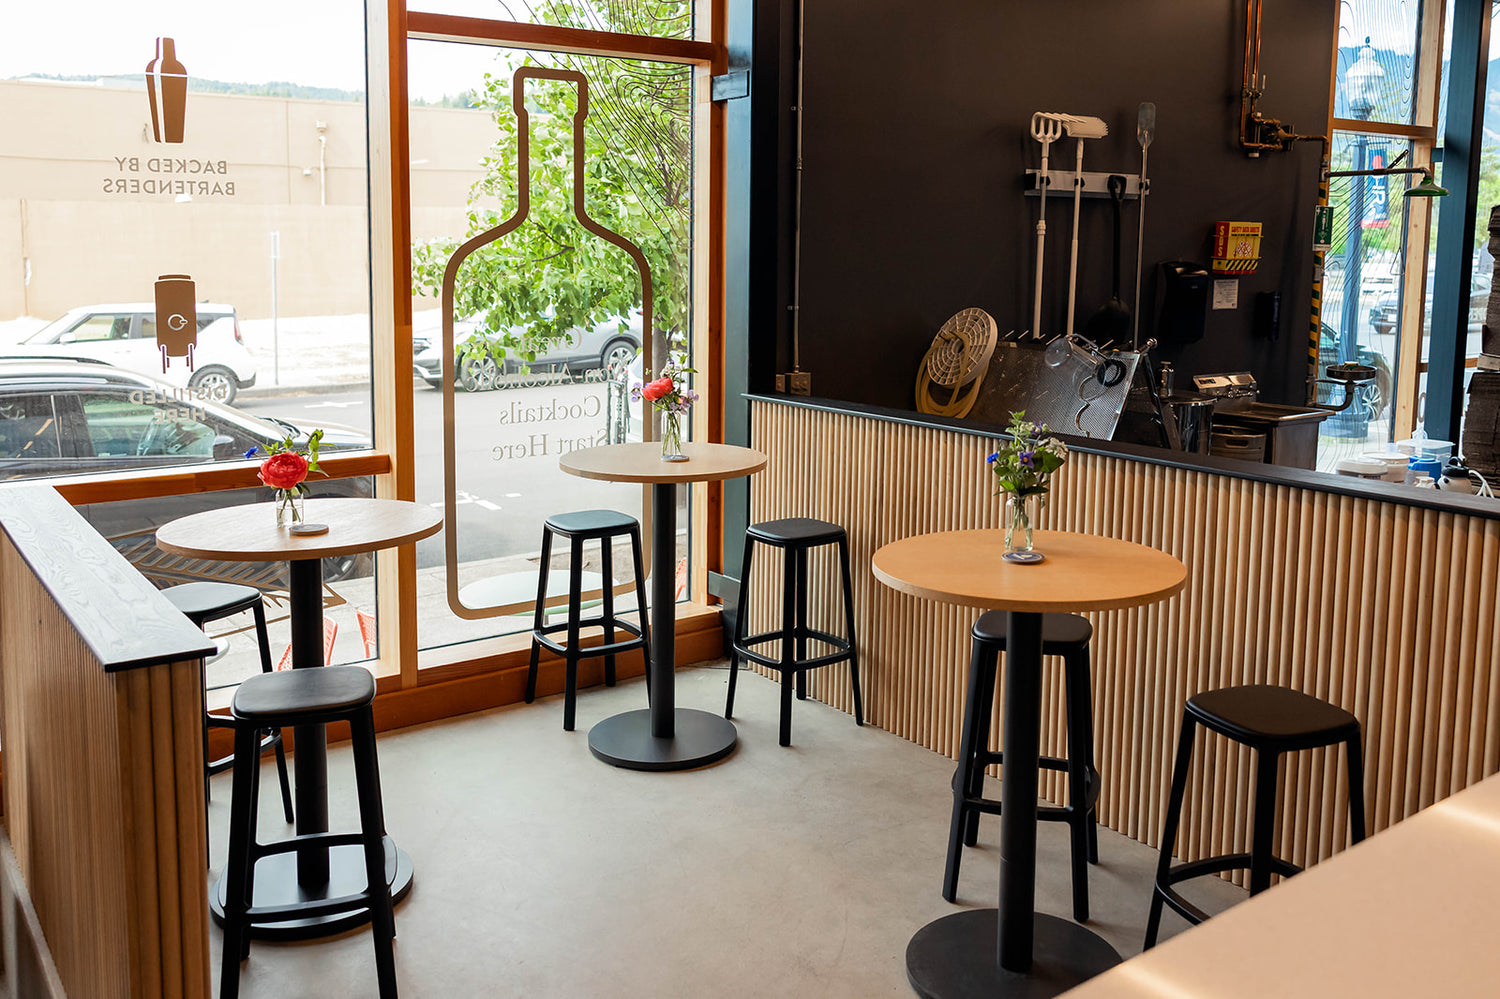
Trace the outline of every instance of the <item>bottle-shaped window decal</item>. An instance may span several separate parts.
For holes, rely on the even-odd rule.
[[[193,354],[196,344],[197,327],[195,301],[195,284],[188,274],[168,274],[160,276],[155,285],[156,340],[162,356],[162,370],[166,373],[171,356],[186,358],[188,370],[193,370]]]
[[[588,113],[588,79],[582,72],[525,65],[513,73],[512,102],[517,121],[517,209],[506,221],[467,240],[448,258],[441,290],[443,355],[452,364],[455,357],[455,290],[460,266],[469,255],[519,228],[528,218],[531,207],[530,172],[530,116],[525,104],[526,80],[535,79],[574,83],[578,93],[572,132],[573,212],[583,229],[624,250],[632,259],[640,276],[642,325],[642,370],[653,371],[653,296],[650,266],[643,252],[629,239],[604,227],[588,215],[585,203],[585,123]],[[455,390],[453,377],[443,379],[444,406],[445,518],[448,529],[444,531],[448,602],[453,612],[461,618],[474,620],[514,613],[531,606],[530,601],[499,606],[469,607],[460,600],[458,534]],[[644,438],[651,439],[651,421],[643,421]],[[650,523],[641,525],[649,535]]]
[[[184,65],[176,59],[174,39],[168,37],[157,37],[155,56],[147,65],[145,74],[154,136],[157,142],[182,143],[184,134],[187,77]]]

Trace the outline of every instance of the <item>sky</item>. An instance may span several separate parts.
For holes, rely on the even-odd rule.
[[[7,4],[6,30],[0,33],[0,79],[34,74],[103,76],[141,73],[153,57],[156,36],[174,37],[178,57],[191,77],[246,83],[282,82],[359,91],[365,90],[363,0],[255,0],[251,3],[230,3],[225,0],[143,0],[129,3],[94,0],[52,0],[48,2]],[[414,44],[410,56],[411,97],[432,100],[475,86],[494,61],[494,51],[481,46]],[[419,6],[448,13],[494,16],[499,10],[493,0],[432,0]]]

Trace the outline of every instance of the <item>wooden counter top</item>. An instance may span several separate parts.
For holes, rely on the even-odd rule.
[[[19,485],[0,488],[0,525],[38,580],[51,595],[106,672],[211,656],[215,647],[142,574],[127,562],[57,491],[46,485]]]
[[[1476,784],[1065,994],[1070,999],[1117,999],[1121,997],[1206,997],[1234,999],[1358,997],[1467,996],[1495,995],[1500,977],[1500,950],[1493,941],[1500,909],[1500,775]]]

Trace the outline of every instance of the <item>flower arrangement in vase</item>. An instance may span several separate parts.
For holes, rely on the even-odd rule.
[[[306,480],[311,473],[326,475],[319,466],[319,450],[324,431],[318,428],[309,436],[305,452],[297,447],[291,437],[264,447],[267,456],[260,466],[258,476],[263,483],[274,490],[277,527],[290,527],[303,522],[304,499],[308,491]],[[247,459],[253,457],[261,448],[252,448],[244,454]]]
[[[1012,561],[1040,561],[1041,557],[1033,551],[1033,521],[1037,511],[1033,504],[1045,505],[1051,477],[1067,460],[1067,447],[1055,437],[1044,436],[1047,427],[1026,421],[1024,411],[1013,413],[1007,432],[1010,438],[986,459],[996,483],[997,491],[1006,495],[1005,559]]]
[[[687,456],[682,453],[684,427],[683,423],[692,403],[698,399],[698,395],[686,388],[687,375],[696,370],[686,366],[675,355],[661,371],[658,377],[632,389],[632,398],[650,402],[655,410],[661,414],[662,461],[687,461]]]

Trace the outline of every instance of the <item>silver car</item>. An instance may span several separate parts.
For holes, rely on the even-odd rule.
[[[498,362],[491,356],[460,359],[454,380],[467,391],[483,391],[529,383],[529,379],[540,376],[558,379],[597,371],[603,379],[623,369],[640,351],[641,314],[633,310],[627,320],[617,317],[606,320],[589,331],[574,328],[563,340],[531,362],[509,356]],[[444,358],[439,337],[434,337],[426,348],[413,356],[414,373],[433,388],[442,388],[444,375]],[[459,344],[471,339],[481,323],[472,319],[455,323],[455,339]],[[525,331],[517,327],[515,331],[519,338]]]

